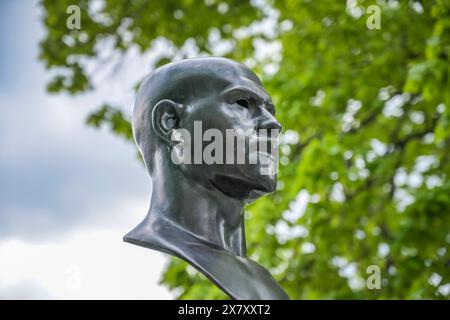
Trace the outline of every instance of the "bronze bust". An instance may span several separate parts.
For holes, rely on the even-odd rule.
[[[231,158],[242,152],[246,159],[256,154],[265,161],[235,163],[224,158],[230,156],[230,152],[211,152],[216,161],[197,161],[197,154],[205,152],[208,144],[203,134],[201,144],[192,148],[180,151],[179,146],[184,139],[174,139],[175,133],[181,129],[195,137],[200,122],[203,130],[214,129],[216,146],[224,145],[223,140],[216,137],[221,134],[226,135],[230,129],[236,132],[253,131],[280,132],[281,126],[274,116],[274,107],[259,78],[245,66],[229,59],[219,58],[194,58],[168,64],[155,70],[144,79],[137,94],[132,121],[135,140],[142,154],[153,184],[150,208],[144,220],[124,237],[124,241],[152,249],[158,250],[183,259],[196,268],[233,299],[288,299],[287,295],[265,268],[246,257],[246,248],[244,224],[244,205],[276,189],[276,172],[261,174],[262,163],[274,163],[275,157],[260,150],[241,150],[238,143],[232,144]],[[277,150],[276,133],[270,135],[253,135],[258,140],[269,141],[271,150]],[[181,157],[185,160],[193,155],[194,161],[175,161]],[[245,137],[246,142],[252,139]]]

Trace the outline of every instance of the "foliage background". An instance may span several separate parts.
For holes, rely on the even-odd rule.
[[[49,92],[78,95],[95,88],[88,65],[109,60],[102,53],[100,44],[108,43],[114,53],[122,55],[137,47],[142,54],[153,50],[162,40],[168,48],[149,69],[182,58],[207,55],[224,56],[245,63],[260,75],[277,108],[277,115],[284,128],[280,159],[279,190],[247,207],[247,239],[250,256],[269,269],[292,299],[376,299],[433,298],[448,299],[450,292],[450,187],[449,176],[450,109],[450,2],[446,0],[422,1],[293,1],[222,1],[78,0],[77,5],[82,9],[81,30],[69,31],[66,26],[67,6],[74,4],[72,0],[45,0],[40,3],[45,13],[41,19],[48,33],[41,43],[41,60],[54,75],[47,88]],[[176,292],[179,298],[227,298],[218,289],[186,263],[173,258],[162,276],[163,283]],[[106,99],[103,105],[86,120],[90,127],[110,126],[112,132],[132,142],[129,118],[131,106],[115,106]],[[380,290],[368,290],[366,286],[368,265],[379,265],[383,281]],[[374,3],[381,8],[381,29],[368,29],[366,8]]]

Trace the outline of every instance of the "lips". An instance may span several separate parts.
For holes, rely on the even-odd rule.
[[[268,158],[272,161],[274,162],[276,161],[275,157],[271,154],[267,153],[268,152],[257,151],[256,153],[260,156],[262,156],[266,158]]]
[[[263,155],[264,156],[268,156],[273,158],[273,155],[274,151],[278,149],[278,138],[276,137],[271,137],[256,135],[257,134],[249,136],[248,145],[250,151],[255,151],[259,154]]]
[[[270,158],[272,161],[276,161],[276,156],[278,148],[278,143],[277,139],[273,138],[257,138],[254,143],[256,143],[257,148],[250,151],[254,151],[252,153],[256,152],[258,156],[266,158]]]
[[[263,135],[255,134],[249,136],[249,142],[252,143],[258,143],[258,145],[263,144],[277,145],[278,143],[278,137]]]

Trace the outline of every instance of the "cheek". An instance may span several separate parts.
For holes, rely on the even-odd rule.
[[[184,119],[185,127],[190,128],[193,124],[194,121],[201,121],[203,131],[210,129],[218,129],[224,133],[226,129],[241,129],[246,130],[254,128],[254,123],[251,118],[250,114],[246,109],[225,103],[219,103],[221,104],[209,105],[204,105],[199,107],[186,118]]]
[[[254,126],[250,113],[245,109],[237,106],[224,103],[217,109],[217,117],[216,121],[221,124],[221,129],[244,129],[242,130],[252,129]]]

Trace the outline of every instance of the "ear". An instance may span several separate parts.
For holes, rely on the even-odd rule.
[[[170,144],[172,144],[171,138],[172,132],[174,129],[178,128],[182,106],[168,99],[165,99],[158,102],[153,109],[152,114],[152,124],[153,128],[158,135],[164,140]]]

